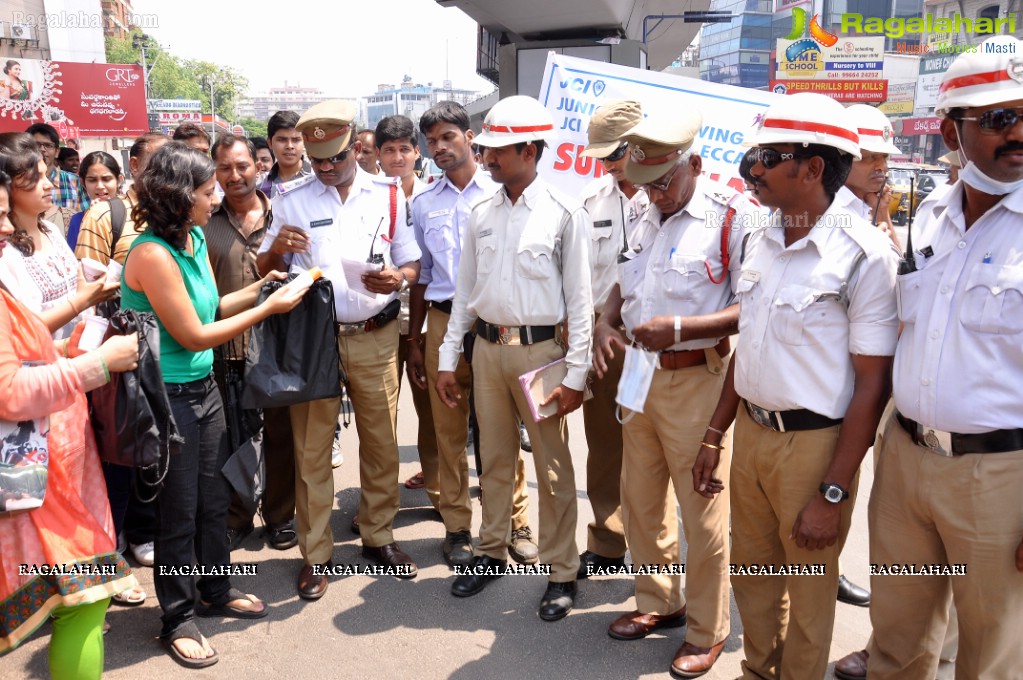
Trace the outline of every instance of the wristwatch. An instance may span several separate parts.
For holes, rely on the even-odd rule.
[[[397,292],[404,293],[409,287],[408,279],[404,271],[399,269],[398,270],[402,277],[401,283]]]
[[[849,492],[844,489],[839,485],[831,483],[822,483],[819,487],[819,491],[829,503],[837,504],[849,498]]]

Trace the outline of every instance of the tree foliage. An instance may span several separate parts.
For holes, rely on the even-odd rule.
[[[203,61],[182,59],[166,51],[154,39],[149,39],[146,51],[146,61],[149,68],[149,97],[160,99],[197,99],[203,101],[203,111],[210,111],[210,87],[212,82],[216,114],[227,119],[233,119],[235,103],[243,96],[248,86],[248,81],[235,69]],[[124,38],[110,36],[106,37],[106,55],[109,63],[142,64],[141,48],[133,46],[133,37],[144,35],[136,31]]]
[[[267,138],[267,121],[259,121],[253,118],[248,117],[246,118],[242,118],[237,121],[245,130],[246,137],[260,137]]]

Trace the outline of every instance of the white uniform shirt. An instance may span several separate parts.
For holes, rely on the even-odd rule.
[[[483,198],[494,194],[500,186],[478,166],[477,171],[461,192],[445,175],[430,185],[412,200],[412,220],[415,236],[422,252],[420,277],[418,282],[427,286],[425,294],[426,300],[441,302],[454,298],[458,269],[466,227],[472,207]]]
[[[385,267],[390,268],[419,260],[420,252],[406,218],[405,197],[399,186],[397,193],[395,229],[393,241],[387,242],[391,219],[389,186],[394,183],[392,179],[372,176],[358,168],[346,202],[342,202],[336,188],[328,186],[313,177],[297,185],[289,185],[272,200],[273,221],[260,248],[259,253],[268,251],[281,229],[287,225],[300,228],[310,236],[310,252],[285,256],[285,262],[297,272],[317,265],[333,285],[337,320],[343,323],[363,322],[381,312],[386,305],[397,297],[397,293],[371,295],[364,290],[360,292],[348,288],[341,262],[342,258],[366,263],[371,253],[384,255]]]
[[[739,337],[736,353],[735,388],[738,394],[752,403],[771,410],[806,409],[831,418],[844,418],[853,393],[854,373],[850,355],[889,356],[895,352],[898,329],[894,286],[898,256],[885,233],[838,207],[836,199],[808,235],[786,248],[780,213],[774,213],[771,226],[753,233],[749,241],[737,291],[740,302]],[[837,294],[847,281],[848,306]],[[866,255],[852,272],[854,264],[862,253]]]
[[[503,187],[494,195],[481,201],[471,212],[460,263],[452,313],[439,357],[439,371],[454,371],[462,348],[463,337],[477,318],[502,326],[552,326],[567,320],[569,345],[566,359],[569,369],[563,384],[575,390],[582,390],[589,370],[592,321],[589,250],[591,222],[584,208],[537,177],[513,205]]]
[[[898,276],[899,317],[904,325],[896,354],[893,381],[895,404],[900,412],[927,427],[967,434],[1023,427],[1023,231],[1023,189],[1008,195],[966,230],[962,210],[962,182],[958,183],[945,195],[919,212],[912,228],[912,244],[916,254],[917,272]]]
[[[627,260],[618,265],[619,279],[623,301],[621,315],[630,339],[636,326],[657,316],[700,316],[720,311],[732,303],[741,267],[740,256],[743,238],[750,226],[756,224],[762,211],[729,187],[700,177],[697,181],[693,196],[685,207],[662,223],[660,210],[652,203],[633,228],[629,250],[624,256]],[[728,234],[729,272],[725,274],[721,249],[724,222],[729,200],[736,211]],[[670,350],[690,350],[714,347],[721,338],[704,338],[671,345]],[[715,279],[724,278],[719,285],[710,280],[708,265]]]
[[[873,206],[871,206],[859,198],[849,189],[843,185],[836,194],[835,201],[839,207],[844,209],[865,220],[869,223],[873,224]]]
[[[630,226],[645,211],[649,203],[646,193],[639,189],[630,200],[620,189],[613,175],[607,174],[589,183],[583,190],[581,197],[593,223],[591,243],[592,291],[595,313],[600,314],[617,279],[617,263],[618,255],[629,248],[631,233]]]

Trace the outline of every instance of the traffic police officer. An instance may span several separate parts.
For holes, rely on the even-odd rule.
[[[698,488],[713,484],[721,434],[736,419],[731,479],[733,589],[744,628],[743,677],[820,680],[826,674],[834,624],[839,557],[850,524],[860,462],[871,444],[888,395],[888,378],[897,335],[894,284],[897,255],[888,238],[868,222],[840,207],[835,197],[861,148],[855,125],[838,102],[822,95],[803,93],[784,97],[767,110],[753,139],[752,162],[745,178],[762,204],[776,209],[768,226],[750,237],[737,290],[740,303],[739,340],[722,396],[707,429],[693,475]],[[823,564],[823,574],[800,566]]]
[[[876,225],[898,245],[898,241],[889,212],[891,189],[887,183],[888,161],[890,155],[901,153],[892,140],[894,134],[892,126],[886,115],[874,106],[858,104],[846,108],[847,114],[853,118],[859,137],[861,159],[854,161],[845,183],[836,196],[840,206]],[[865,604],[869,604],[869,593],[866,597]]]
[[[590,120],[588,130],[588,145],[581,155],[599,159],[607,173],[585,186],[582,193],[583,203],[593,222],[591,257],[594,312],[598,319],[617,278],[617,260],[620,253],[628,250],[627,228],[648,205],[646,193],[636,187],[624,175],[628,144],[621,137],[643,119],[640,104],[634,101],[616,100],[605,104],[596,110]],[[619,353],[607,361],[608,369],[603,376],[592,381],[593,398],[584,402],[582,409],[588,450],[587,457],[586,491],[595,517],[588,527],[587,549],[580,555],[579,578],[586,578],[596,570],[623,566],[626,545],[621,506],[622,427],[615,416],[616,406],[615,397],[625,355]]]
[[[473,209],[466,232],[452,312],[441,350],[436,390],[446,404],[454,408],[462,397],[454,376],[464,335],[475,320],[478,336],[474,349],[474,391],[482,442],[483,519],[473,573],[459,576],[452,585],[453,595],[466,597],[480,592],[490,580],[503,572],[509,539],[515,465],[518,455],[517,419],[524,421],[532,443],[540,500],[539,562],[550,565],[550,579],[539,610],[542,619],[553,621],[565,617],[573,607],[579,558],[575,539],[577,504],[573,466],[564,416],[581,406],[589,365],[592,322],[589,255],[591,222],[582,206],[551,187],[537,175],[536,165],[554,126],[549,112],[532,97],[514,96],[499,101],[489,113],[475,142],[485,148],[484,160],[494,180],[504,185],[494,196],[482,201]],[[544,402],[557,405],[557,414],[535,423],[518,377],[562,358],[566,361],[567,375]],[[567,353],[563,346],[562,334],[567,335]]]
[[[869,509],[871,562],[879,567],[908,564],[939,569],[926,577],[873,574],[871,618],[875,634],[869,647],[868,678],[933,679],[951,597],[958,613],[959,637],[956,678],[1004,678],[1019,677],[1023,612],[1023,408],[1023,237],[1019,228],[1023,202],[1023,43],[1010,36],[998,36],[956,59],[942,78],[936,107],[944,143],[965,161],[956,186],[918,215],[911,232],[912,250],[901,265],[898,280],[899,318],[903,325],[893,372],[895,416],[887,422]]]
[[[693,489],[691,470],[724,378],[723,367],[729,351],[729,336],[737,331],[738,307],[733,303],[745,227],[756,220],[758,211],[747,199],[721,184],[700,177],[703,159],[689,150],[703,120],[695,110],[670,118],[648,118],[625,135],[631,146],[625,176],[648,192],[650,205],[631,230],[630,249],[623,255],[618,278],[596,327],[594,364],[599,375],[607,370],[606,359],[626,348],[618,327],[622,322],[630,339],[643,350],[656,352],[657,367],[641,410],[621,409],[624,426],[622,497],[626,533],[634,564],[680,564],[675,502],[665,502],[670,482],[674,487],[688,546],[685,597],[681,587],[681,574],[636,575],[637,610],[621,616],[610,625],[609,636],[625,640],[639,640],[658,628],[679,627],[689,621],[685,641],[674,655],[671,671],[682,677],[696,677],[710,670],[729,635],[728,557],[728,491],[705,498]],[[723,459],[727,469],[728,451],[722,447]]]
[[[358,169],[356,157],[361,142],[355,140],[356,107],[346,100],[329,100],[312,106],[300,119],[296,128],[302,135],[315,175],[286,186],[273,201],[274,220],[256,258],[261,272],[289,267],[296,271],[318,266],[334,288],[339,348],[360,442],[359,454],[361,493],[359,512],[364,556],[409,578],[416,576],[415,564],[394,542],[391,525],[399,507],[398,480],[399,462],[396,437],[398,323],[398,293],[418,279],[420,250],[405,219],[404,195],[392,179],[377,179]],[[341,401],[334,397],[291,406],[298,483],[296,528],[305,565],[297,578],[300,597],[318,600],[327,588],[327,575],[313,566],[328,564],[334,547],[329,518],[334,500],[330,453]],[[383,269],[364,274],[361,287],[348,287],[342,261],[365,258],[372,262],[382,258]]]

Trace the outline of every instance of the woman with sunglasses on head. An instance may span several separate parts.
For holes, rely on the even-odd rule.
[[[69,360],[65,344],[55,345],[47,327],[21,302],[23,294],[0,283],[0,419],[9,424],[45,420],[47,462],[45,495],[41,507],[16,514],[0,514],[0,609],[4,614],[0,628],[0,655],[18,646],[52,615],[53,623],[49,652],[49,674],[56,680],[98,680],[103,670],[103,623],[110,596],[137,586],[134,575],[115,549],[115,537],[94,438],[88,423],[85,392],[108,382],[111,373],[134,369],[138,358],[137,335],[112,337],[97,349]],[[9,169],[24,183],[32,183],[22,167],[26,159],[0,149],[0,261],[21,257],[12,242],[17,234],[9,219],[10,197],[13,192]],[[51,573],[56,564],[66,568],[63,573]],[[10,494],[4,494],[0,508],[10,501]]]
[[[210,157],[179,142],[170,142],[155,153],[134,186],[139,198],[132,215],[135,224],[147,224],[146,231],[133,242],[124,266],[121,289],[123,308],[156,314],[160,333],[160,362],[174,418],[184,441],[179,452],[171,456],[169,469],[157,502],[158,529],[155,544],[155,586],[163,613],[162,643],[170,656],[184,667],[199,668],[211,665],[219,659],[193,621],[195,615],[252,619],[264,617],[269,611],[259,599],[232,587],[228,576],[220,573],[230,564],[227,529],[230,488],[221,471],[230,453],[222,401],[212,376],[213,348],[224,343],[270,315],[289,311],[299,302],[304,291],[283,287],[258,306],[254,304],[264,281],[284,279],[284,275],[274,271],[256,283],[224,297],[219,298],[202,229],[212,214],[215,191],[214,165]],[[199,568],[218,573],[192,578],[193,551]]]
[[[91,206],[114,199],[118,199],[124,178],[119,165],[114,157],[104,151],[94,151],[85,156],[80,165],[78,174],[89,198]],[[68,225],[67,236],[67,242],[72,251],[76,247],[82,220],[86,212],[84,210],[72,216]]]
[[[111,298],[116,294],[118,284],[107,284],[104,280],[86,281],[80,265],[56,226],[43,220],[40,215],[52,208],[52,185],[46,177],[46,167],[35,140],[27,133],[2,133],[0,137],[0,153],[8,158],[7,167],[13,182],[10,194],[10,220],[16,229],[10,240],[12,247],[10,254],[0,262],[0,281],[16,294],[22,303],[41,318],[56,339],[66,339],[84,313],[98,303]]]

